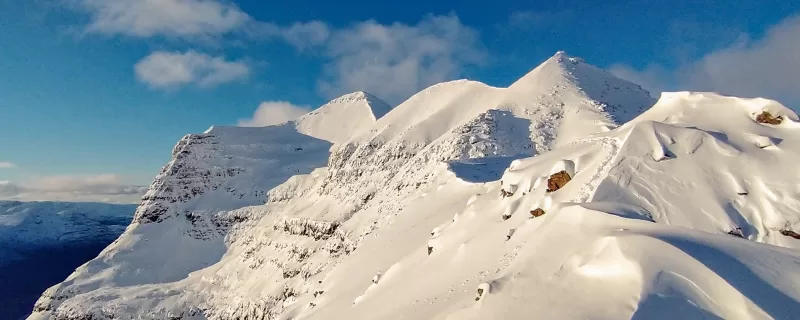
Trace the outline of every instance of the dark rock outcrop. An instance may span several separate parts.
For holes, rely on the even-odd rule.
[[[547,182],[547,192],[553,192],[559,190],[572,179],[566,171],[562,170],[562,171],[556,173],[550,176]]]
[[[766,124],[777,125],[781,124],[783,120],[783,116],[779,116],[775,117],[769,112],[765,110],[762,113],[756,116],[756,122]]]

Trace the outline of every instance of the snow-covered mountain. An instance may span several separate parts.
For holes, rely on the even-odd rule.
[[[186,136],[173,151],[174,158],[157,177],[130,227],[118,240],[60,284],[48,289],[37,303],[31,319],[529,319],[533,313],[542,318],[647,318],[658,317],[785,318],[800,310],[800,281],[786,276],[800,268],[794,236],[799,227],[797,174],[790,166],[800,151],[796,114],[776,102],[686,93],[667,94],[657,103],[638,86],[560,52],[507,88],[496,88],[464,79],[433,85],[393,109],[368,94],[358,93],[339,98],[292,123],[262,128],[213,128],[204,134]]]
[[[136,206],[98,203],[45,202],[0,201],[0,285],[0,319],[19,319],[29,314],[34,303],[44,290],[61,281],[77,267],[96,256],[100,251],[120,235],[130,223]]]

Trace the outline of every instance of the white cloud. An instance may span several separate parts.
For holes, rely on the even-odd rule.
[[[136,63],[134,69],[138,79],[154,88],[175,88],[190,84],[194,84],[200,87],[209,87],[249,77],[250,69],[248,64],[242,61],[228,61],[221,57],[215,57],[189,50],[185,53],[157,51]]]
[[[113,174],[104,174],[91,176],[58,176],[40,177],[24,183],[16,183],[8,181],[0,181],[0,199],[27,201],[86,201],[128,203],[136,203],[147,190],[146,186],[125,184],[121,176]]]
[[[649,86],[683,90],[706,91],[714,91],[726,94],[749,97],[759,96],[778,100],[787,104],[800,105],[800,90],[796,90],[800,82],[800,42],[798,38],[800,31],[800,16],[794,16],[783,21],[769,29],[763,38],[754,41],[748,37],[722,49],[711,52],[694,61],[687,62],[675,69],[667,71],[666,67],[654,66],[644,70],[638,70],[619,64],[612,69],[617,75],[632,80],[641,79],[654,82]]]
[[[247,127],[255,127],[272,125],[284,123],[295,119],[311,111],[308,107],[294,105],[288,102],[280,101],[270,101],[266,102],[262,102],[256,110],[252,118],[246,119],[242,119],[238,121],[238,126]]]
[[[240,28],[251,21],[251,17],[236,6],[226,1],[212,0],[72,0],[77,2],[79,6],[90,14],[90,22],[87,28],[87,32],[112,35],[117,34],[139,37],[150,37],[158,35],[181,38],[205,38],[214,37],[228,33]]]
[[[299,22],[287,25],[258,21],[227,0],[67,0],[76,3],[91,16],[86,32],[147,38],[158,36],[191,40],[219,38],[231,34],[238,41],[280,39],[300,50],[321,49],[328,61],[318,82],[318,91],[329,97],[360,90],[371,92],[392,103],[397,103],[429,85],[460,77],[465,66],[482,62],[485,57],[475,30],[462,24],[456,15],[428,16],[414,25],[400,23],[380,24],[374,21],[361,22],[346,28],[335,30],[321,21]],[[137,79],[155,88],[174,88],[189,84],[208,87],[246,77],[250,72],[248,65],[240,61],[231,61],[191,51],[184,53],[158,51],[139,61],[135,67]]]
[[[14,168],[17,166],[13,163],[9,162],[0,162],[0,169],[5,169]]]
[[[273,39],[281,39],[301,51],[325,44],[330,37],[332,30],[326,23],[319,21],[310,21],[308,22],[296,22],[290,25],[285,26],[281,26],[274,23],[264,22],[256,22],[249,24],[245,30],[246,35],[254,39],[266,40]]]
[[[391,103],[398,103],[407,98],[412,94],[430,85],[460,76],[464,65],[481,63],[484,58],[484,53],[480,48],[476,31],[462,24],[456,15],[447,16],[428,16],[416,25],[409,25],[398,23],[383,25],[373,21],[366,21],[345,29],[334,31],[326,46],[327,55],[331,60],[325,67],[325,75],[319,83],[319,90],[327,96],[333,97],[346,93],[361,90],[375,94]]]
[[[290,44],[301,50],[311,47],[323,44],[330,38],[330,30],[326,23],[316,21],[312,21],[305,23],[295,23],[287,27],[280,28],[279,33],[282,38]]]
[[[320,21],[297,22],[287,26],[280,26],[274,23],[257,21],[228,0],[70,0],[83,10],[89,13],[90,21],[85,30],[89,33],[97,33],[111,35],[123,35],[142,38],[159,36],[189,40],[204,40],[215,39],[227,34],[240,34],[260,38],[281,38],[300,49],[324,43],[329,36],[329,27]]]

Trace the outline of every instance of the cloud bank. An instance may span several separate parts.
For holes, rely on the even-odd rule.
[[[125,184],[121,176],[113,174],[105,174],[90,176],[58,176],[42,177],[23,183],[18,183],[7,181],[0,181],[0,199],[5,200],[32,201],[62,201],[128,203],[138,203],[148,187],[144,186]]]
[[[327,97],[334,97],[354,91],[366,91],[374,94],[392,104],[398,104],[414,93],[430,85],[459,77],[465,66],[482,63],[486,55],[481,48],[477,31],[462,24],[456,15],[445,16],[428,16],[415,25],[409,25],[398,23],[383,25],[373,21],[362,22],[350,27],[334,31],[325,48],[325,52],[329,60],[325,65],[325,72],[318,84],[320,92]]]
[[[748,97],[764,97],[778,100],[800,108],[800,90],[797,90],[800,80],[800,43],[797,38],[800,31],[800,16],[794,16],[786,19],[769,29],[760,40],[745,36],[735,43],[716,51],[711,52],[694,61],[687,62],[672,70],[659,65],[652,65],[640,70],[621,64],[614,65],[609,69],[616,75],[638,83],[655,93],[665,90],[715,91],[725,94]]]
[[[0,169],[6,169],[15,168],[16,166],[15,164],[10,162],[6,162],[0,161]]]

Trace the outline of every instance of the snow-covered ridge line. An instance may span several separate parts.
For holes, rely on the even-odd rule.
[[[376,114],[385,114],[391,108],[377,99],[365,93],[355,93],[336,100],[295,121],[280,125],[263,127],[245,127],[213,126],[201,134],[190,134],[183,137],[172,150],[173,159],[164,166],[151,185],[136,213],[133,223],[119,239],[63,283],[52,287],[44,293],[34,308],[40,312],[52,313],[56,318],[74,318],[75,311],[85,315],[83,307],[58,306],[82,293],[101,289],[109,276],[117,283],[140,284],[169,283],[186,277],[192,272],[209,266],[218,261],[225,251],[226,236],[236,225],[245,223],[253,217],[252,213],[233,209],[266,203],[267,191],[296,175],[306,174],[326,165],[331,146],[340,139],[340,134],[351,134],[375,121]],[[106,269],[110,275],[93,272]],[[342,128],[345,123],[355,124],[348,128]],[[150,260],[159,260],[155,266]],[[153,266],[162,270],[154,272]],[[141,270],[151,270],[142,275]]]
[[[800,155],[797,115],[776,102],[699,93],[665,94],[655,106],[641,113],[655,102],[641,88],[560,52],[507,88],[494,88],[476,82],[458,81],[429,87],[366,126],[345,128],[343,135],[323,124],[348,118],[347,109],[363,115],[367,107],[360,102],[340,108],[331,107],[283,126],[255,128],[246,135],[218,134],[220,151],[197,160],[197,166],[240,167],[248,171],[223,182],[237,190],[250,190],[251,179],[273,171],[253,169],[287,151],[286,137],[322,140],[315,168],[283,176],[255,206],[206,192],[181,205],[182,219],[135,225],[102,255],[42,296],[32,319],[118,318],[233,319],[528,319],[532,313],[543,318],[650,318],[663,313],[684,318],[766,319],[790,317],[800,310],[800,282],[779,275],[799,273],[798,241],[786,233],[800,230],[799,174],[790,163]],[[277,130],[292,132],[263,144],[267,135]],[[280,166],[307,158],[292,156],[276,162]]]
[[[184,314],[184,305],[198,307],[206,317],[225,319],[232,314],[219,308],[228,301],[269,308],[259,313],[277,314],[298,295],[317,290],[305,284],[324,280],[331,269],[349,256],[360,244],[386,225],[423,191],[441,178],[442,162],[481,157],[516,157],[540,153],[589,133],[602,132],[633,116],[654,102],[648,93],[636,85],[616,78],[602,70],[567,59],[558,54],[533,70],[510,88],[493,88],[474,81],[458,81],[432,86],[394,108],[364,102],[371,99],[367,94],[357,94],[337,99],[295,121],[279,126],[256,128],[215,127],[205,133],[220,142],[195,144],[201,151],[186,156],[183,166],[195,167],[198,173],[186,176],[196,179],[208,171],[235,167],[247,170],[232,177],[213,177],[211,182],[191,183],[189,188],[219,185],[216,190],[207,190],[170,209],[170,218],[156,226],[178,236],[156,236],[141,225],[122,237],[119,250],[132,253],[130,257],[116,253],[110,262],[97,263],[100,270],[118,265],[124,270],[142,255],[162,257],[170,269],[135,276],[117,271],[110,276],[128,283],[142,283],[141,287],[118,288],[114,286],[102,290],[137,291],[155,287],[188,286],[180,302],[147,309],[151,314]],[[268,143],[261,143],[271,131],[291,131],[303,137],[333,142],[331,155],[312,172],[311,168],[285,176],[273,183],[242,183],[259,175],[257,163],[276,155],[276,148],[267,148],[287,136],[282,133]],[[108,275],[79,271],[60,288],[52,288],[37,304],[41,310],[55,310],[56,317],[78,314],[101,315],[90,307],[100,285]],[[314,222],[296,233],[282,231],[285,221],[326,221],[337,224],[335,235],[329,238],[304,236],[317,233]],[[267,194],[275,197],[264,206],[229,210],[264,202],[265,198],[246,197],[241,202],[227,193],[229,187],[238,192],[257,190],[254,186],[280,185]],[[212,254],[179,258],[166,254],[174,245],[154,247],[156,237],[195,250],[205,246]],[[282,239],[309,256],[291,254],[257,239],[266,237]],[[584,83],[610,87],[595,96],[586,95],[596,91],[576,87],[577,79]],[[251,252],[245,256],[259,258],[241,263],[249,267],[239,272],[237,252]],[[273,283],[255,279],[265,274],[281,275]],[[241,157],[238,153],[244,147],[251,152],[261,149],[258,156]],[[199,278],[211,280],[213,290],[200,289]],[[127,301],[119,306],[139,311],[137,302]],[[67,299],[55,301],[49,298],[67,290]],[[373,115],[381,107],[388,112],[375,122]],[[294,272],[296,264],[302,264],[306,271]],[[178,280],[182,283],[167,285],[164,281]],[[286,291],[296,293],[289,297],[279,294]],[[283,300],[282,304],[274,304],[276,297]],[[255,162],[243,161],[249,159],[263,159]],[[311,173],[290,178],[297,173]],[[604,109],[612,105],[625,107]]]

